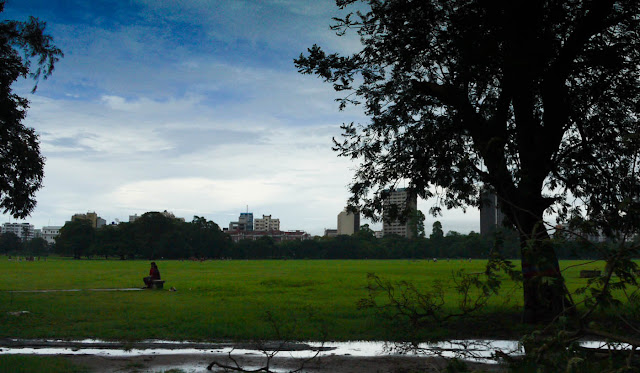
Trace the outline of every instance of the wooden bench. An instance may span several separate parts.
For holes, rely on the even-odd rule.
[[[151,289],[163,289],[163,284],[166,282],[163,280],[152,280]]]
[[[580,273],[580,278],[595,278],[601,276],[601,271],[599,270],[581,270]]]

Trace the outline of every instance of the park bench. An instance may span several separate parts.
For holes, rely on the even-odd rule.
[[[166,282],[163,280],[152,280],[151,289],[163,289],[163,284]]]
[[[580,273],[579,277],[582,278],[595,278],[601,276],[601,271],[599,270],[581,270]]]

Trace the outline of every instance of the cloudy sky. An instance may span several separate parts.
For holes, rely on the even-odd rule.
[[[95,211],[108,221],[127,221],[130,214],[167,210],[190,221],[194,215],[203,216],[225,227],[248,208],[257,218],[264,214],[280,219],[283,231],[299,229],[322,235],[324,228],[335,228],[337,215],[344,207],[354,164],[331,151],[332,137],[340,135],[339,125],[345,122],[367,122],[367,118],[354,108],[339,112],[332,88],[315,77],[298,74],[292,60],[316,42],[331,51],[348,52],[358,47],[357,38],[339,38],[329,28],[331,17],[343,15],[332,0],[87,0],[7,0],[3,19],[26,20],[31,15],[47,22],[47,32],[53,36],[55,43],[65,54],[50,79],[40,82],[36,94],[29,94],[34,82],[22,81],[13,86],[19,94],[27,96],[31,103],[26,124],[40,133],[41,150],[46,159],[44,186],[37,194],[38,206],[27,221],[37,226],[62,225],[75,213]],[[479,229],[477,209],[464,212],[451,210],[439,218],[446,230],[465,232]],[[432,201],[420,201],[419,208],[426,212]],[[429,228],[435,219],[427,216],[426,224]],[[3,221],[16,221],[5,215]]]

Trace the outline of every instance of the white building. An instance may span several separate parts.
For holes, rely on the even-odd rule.
[[[354,213],[350,212],[346,209],[338,214],[337,219],[337,235],[352,235],[359,230],[360,224],[360,217],[359,213]]]
[[[2,227],[2,234],[7,233],[12,233],[19,237],[22,241],[26,241],[30,240],[34,238],[34,225],[27,223],[4,223]]]
[[[272,215],[263,215],[263,218],[256,218],[254,221],[254,231],[280,231],[280,223],[279,219],[275,219],[270,216]]]
[[[53,244],[55,243],[55,239],[59,234],[62,227],[60,226],[44,226],[42,229],[42,238],[46,240],[48,244]]]
[[[404,212],[417,210],[417,196],[405,188],[401,188],[390,192],[390,193],[383,203],[383,235],[395,234],[403,237],[412,238],[415,232],[415,227],[411,228],[411,224],[415,224]],[[398,216],[392,217],[392,210]]]

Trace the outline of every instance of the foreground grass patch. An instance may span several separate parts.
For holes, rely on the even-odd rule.
[[[88,370],[82,367],[73,364],[63,357],[50,357],[42,356],[20,355],[0,355],[0,373],[31,373],[36,372],[59,373],[79,373],[88,372]]]

